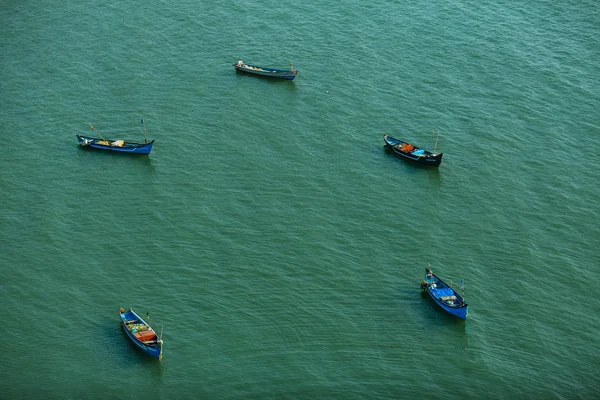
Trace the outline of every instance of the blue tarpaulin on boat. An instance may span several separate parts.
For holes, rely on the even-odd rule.
[[[433,295],[438,298],[444,296],[451,296],[455,294],[451,288],[436,288],[432,289],[432,291]]]

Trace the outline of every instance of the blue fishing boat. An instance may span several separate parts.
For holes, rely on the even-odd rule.
[[[151,152],[154,141],[155,140],[145,143],[130,142],[122,140],[116,140],[95,138],[76,135],[79,143],[83,147],[88,147],[96,149],[112,151],[116,152],[138,154],[143,155],[147,155]]]
[[[271,68],[261,67],[253,65],[247,64],[240,60],[233,65],[236,71],[262,76],[274,78],[293,80],[298,75],[298,70],[294,70],[291,62],[289,70]]]
[[[428,268],[426,268],[425,280],[421,282],[421,286],[422,290],[426,290],[432,299],[443,309],[448,313],[464,320],[466,319],[468,311],[468,305],[464,300],[451,286],[447,284],[438,277]]]
[[[384,134],[385,147],[392,149],[394,153],[404,158],[408,159],[417,163],[430,166],[439,167],[442,161],[443,153],[436,154],[435,147],[433,152],[428,151],[406,142],[394,138]]]
[[[162,359],[162,351],[163,347],[162,332],[160,338],[156,333],[147,322],[146,322],[134,312],[131,308],[127,311],[124,308],[120,307],[118,312],[120,317],[123,328],[125,332],[134,345],[141,349],[145,353],[155,358]]]
[[[146,141],[142,143],[138,142],[133,142],[121,140],[105,139],[90,123],[90,128],[98,133],[99,137],[89,137],[80,135],[76,135],[78,142],[81,147],[87,147],[95,149],[117,152],[134,154],[147,155],[151,152],[154,140],[150,141],[151,142]],[[142,118],[142,125],[144,125],[144,121]],[[144,127],[144,133],[146,132]]]

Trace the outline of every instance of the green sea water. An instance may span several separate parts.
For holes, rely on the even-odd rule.
[[[599,279],[600,207],[598,138],[600,134],[600,5],[592,1],[514,3],[505,1],[250,2],[108,2],[0,2],[0,298],[3,308],[1,326],[0,399],[600,399]],[[150,316],[152,326],[163,331],[164,355],[161,363],[144,356],[131,345],[120,327],[116,309],[122,306]],[[462,278],[470,313],[466,322],[451,318],[419,292],[426,266],[458,288]],[[155,147],[147,158],[79,149],[75,134],[93,135],[90,123],[106,138],[144,140],[141,118]],[[441,168],[420,168],[383,151],[383,133],[427,148],[445,152]],[[274,81],[236,73],[231,65],[237,61],[284,68],[291,62],[300,71],[295,81]]]

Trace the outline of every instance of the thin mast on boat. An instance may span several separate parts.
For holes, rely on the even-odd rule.
[[[102,140],[105,140],[102,136],[99,130],[97,130],[93,127],[91,123],[89,125],[91,129],[92,130],[96,132]]]
[[[146,128],[144,124],[144,119],[141,119],[141,124],[143,128],[145,140],[145,143],[148,143],[146,133]]]

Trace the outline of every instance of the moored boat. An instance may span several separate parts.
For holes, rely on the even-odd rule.
[[[90,124],[90,128],[98,133],[99,137],[91,137],[79,135],[76,135],[78,142],[81,147],[87,147],[95,149],[125,153],[148,155],[151,151],[155,140],[148,142],[147,140],[143,142],[136,142],[121,140],[106,139]],[[141,122],[144,126],[144,121],[142,118]],[[145,127],[144,132],[145,134]]]
[[[384,135],[385,148],[391,148],[395,154],[420,164],[437,167],[441,164],[443,153],[438,154],[437,155],[434,148],[434,152],[428,151],[411,144],[392,137],[387,135]]]
[[[127,312],[124,308],[120,307],[118,311],[124,331],[135,346],[139,348],[145,353],[160,360],[162,359],[162,353],[163,347],[162,332],[160,338],[156,333],[150,326],[150,325],[135,313],[131,308]]]
[[[147,155],[151,152],[154,140],[146,143],[128,142],[129,141],[120,140],[102,139],[76,135],[79,143],[83,147],[88,147],[96,149],[112,151],[126,153],[130,153],[143,155]]]
[[[451,286],[447,284],[438,277],[428,268],[426,267],[425,280],[421,282],[421,286],[422,290],[426,290],[432,299],[443,309],[450,314],[462,319],[466,319],[468,311],[468,305],[464,300]]]
[[[263,67],[247,64],[240,60],[233,65],[237,72],[238,71],[256,75],[275,78],[291,80],[295,79],[299,71],[294,69],[292,63],[290,63],[290,68],[289,70],[270,68]]]

